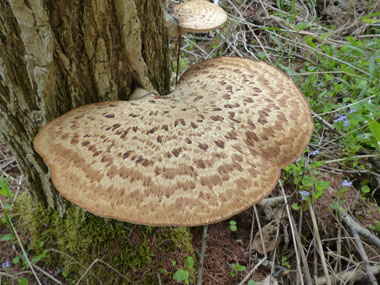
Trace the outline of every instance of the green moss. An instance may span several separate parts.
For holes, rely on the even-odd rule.
[[[178,266],[184,263],[187,256],[193,255],[192,238],[187,227],[153,227],[136,225],[120,221],[100,218],[73,206],[68,209],[62,219],[57,212],[52,212],[33,202],[29,194],[24,194],[20,197],[16,212],[20,212],[19,227],[24,230],[24,234],[30,236],[28,246],[29,256],[36,256],[47,250],[48,254],[42,261],[47,266],[61,271],[67,282],[76,283],[90,265],[97,259],[101,260],[94,265],[84,277],[85,282],[92,284],[157,284],[157,274],[160,274],[161,280],[165,283],[173,281],[172,277],[176,269],[173,265],[173,260]],[[127,277],[128,281],[118,275],[115,270]]]

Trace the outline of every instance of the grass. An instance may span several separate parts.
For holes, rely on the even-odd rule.
[[[182,72],[195,62],[223,55],[248,57],[267,61],[281,69],[294,79],[305,95],[313,112],[315,129],[312,140],[302,156],[283,170],[280,183],[271,196],[281,198],[282,202],[272,207],[271,212],[278,212],[279,227],[275,236],[277,242],[274,250],[259,256],[252,246],[253,233],[257,233],[261,243],[265,245],[264,226],[277,217],[267,218],[263,207],[252,220],[250,237],[238,235],[245,226],[237,217],[226,223],[226,229],[233,238],[240,236],[246,255],[246,264],[225,260],[229,284],[237,284],[244,279],[252,285],[270,275],[283,284],[293,284],[301,280],[306,283],[314,279],[322,284],[345,283],[349,278],[357,280],[361,277],[360,267],[371,283],[379,274],[380,262],[379,247],[375,244],[380,235],[380,78],[380,23],[375,1],[354,1],[355,7],[343,7],[328,1],[301,1],[265,0],[261,1],[221,0],[220,4],[229,14],[228,24],[210,35],[191,35],[184,37],[178,69]],[[19,264],[19,270],[31,270],[27,262],[61,270],[59,278],[73,284],[82,278],[96,282],[106,271],[112,272],[114,278],[137,278],[148,262],[153,273],[147,280],[164,280],[175,283],[194,284],[196,260],[192,253],[187,231],[161,232],[147,228],[135,238],[144,242],[137,248],[126,247],[119,257],[91,251],[94,236],[89,237],[88,232],[96,232],[97,250],[117,236],[130,236],[132,232],[140,231],[115,222],[106,223],[98,218],[73,210],[66,221],[54,215],[45,215],[39,208],[31,209],[26,200],[20,200],[17,211],[12,208],[14,193],[7,190],[4,182],[0,191],[8,205],[4,203],[0,224],[1,234],[0,243],[8,243],[18,249],[17,259],[2,262],[1,274],[8,274],[5,280],[16,280],[21,284],[33,279],[30,274],[17,277],[6,268],[9,264]],[[175,258],[167,258],[166,265],[154,260],[158,252],[152,252],[151,236],[161,237],[163,243],[169,235],[172,242],[166,245]],[[9,217],[21,222],[15,225],[24,235],[36,237],[43,231],[45,237],[18,243],[16,232],[8,222]],[[213,284],[221,270],[212,272],[206,252],[204,284]],[[179,244],[186,245],[178,256],[174,249]],[[28,248],[29,256],[21,253],[21,244]],[[104,228],[112,228],[112,236],[104,232]],[[127,264],[128,270],[123,271],[120,263]],[[131,259],[132,249],[134,253],[139,258]],[[185,235],[186,239],[180,239],[178,235]],[[173,67],[178,68],[173,58]]]

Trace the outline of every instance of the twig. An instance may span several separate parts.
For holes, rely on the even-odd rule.
[[[269,260],[265,260],[260,264],[263,266],[269,269],[273,272],[273,276],[274,278],[278,278],[284,275],[288,272],[292,271],[296,271],[295,270],[291,270],[283,266],[275,264],[275,263]],[[274,269],[274,270],[271,269],[275,268]]]
[[[348,225],[352,233],[354,240],[354,241],[361,256],[365,265],[367,274],[370,282],[373,285],[378,285],[378,284],[371,269],[368,259],[368,257],[366,253],[363,245],[361,241],[358,233],[352,223],[348,224]],[[338,208],[340,213],[342,211],[341,215],[343,214],[343,210]]]
[[[17,161],[15,159],[11,159],[11,160],[4,163],[5,164],[0,165],[0,169],[4,169],[15,162]]]
[[[313,111],[312,112],[313,117],[315,117],[325,125],[329,129],[332,131],[336,132],[337,133],[341,136],[342,136],[346,135],[342,132],[338,130],[331,124],[325,120],[318,114]]]
[[[250,234],[249,249],[249,254],[251,253],[252,249],[252,247],[253,233],[255,221],[254,216],[254,209],[252,206],[252,216],[251,227]],[[251,258],[249,258],[249,265],[251,261]]]
[[[176,84],[177,86],[179,76],[180,62],[181,46],[182,39],[182,35],[180,34],[178,35],[177,44],[177,62],[176,79]]]
[[[319,170],[332,171],[335,173],[339,174],[346,173],[357,174],[368,173],[375,176],[380,178],[380,174],[369,170],[364,169],[348,170],[335,168],[322,165],[319,169]]]
[[[62,282],[54,277],[50,274],[38,266],[36,265],[34,265],[34,267],[46,276],[51,279],[55,282],[59,284],[62,284]]]
[[[95,264],[99,262],[102,263],[118,274],[120,276],[129,282],[133,282],[127,278],[122,274],[110,265],[109,264],[105,262],[100,259],[96,258],[91,264],[85,271],[77,282],[76,285],[80,284],[80,282],[89,271]]]
[[[365,281],[362,279],[366,279],[367,275],[366,273],[361,270],[353,270],[351,271],[347,271],[340,273],[339,273],[335,276],[331,276],[333,282],[349,283],[357,281]],[[370,267],[372,274],[375,275],[380,274],[380,265],[376,265]],[[321,285],[326,284],[326,280],[325,276],[321,277],[320,277],[316,280],[316,284]]]
[[[351,228],[351,227],[358,233],[370,241],[379,248],[380,248],[380,239],[370,232],[370,231],[363,227],[354,220],[352,218],[348,213],[344,211],[344,209],[340,206],[339,205],[338,210],[339,214],[344,223]]]
[[[303,262],[304,270],[305,275],[307,284],[311,285],[313,282],[311,277],[309,268],[308,264],[307,259],[304,252],[302,247],[302,243],[300,235],[298,231],[297,230],[293,216],[291,215],[289,219],[292,224],[293,224],[294,232],[294,237],[296,240],[300,254],[302,262]]]
[[[39,285],[42,285],[32,265],[24,248],[22,244],[18,234],[11,220],[12,219],[8,219],[9,223],[11,227],[12,232],[15,234],[17,241],[22,251],[26,261],[28,265],[31,269],[36,280]],[[4,210],[4,205],[0,199],[0,204]]]
[[[267,253],[266,248],[263,237],[262,232],[261,224],[259,218],[258,213],[256,207],[256,205],[253,206],[254,209],[255,217],[257,221],[258,225],[260,238],[262,247],[265,257],[267,257]]]
[[[208,225],[205,225],[203,229],[203,230],[202,242],[201,251],[199,255],[199,263],[198,272],[197,285],[202,285],[202,280],[204,264],[205,250],[206,252],[207,244],[206,246],[207,241],[208,233],[207,235]]]
[[[6,273],[0,271],[0,276],[4,276],[8,277],[12,279],[19,279],[17,276]]]
[[[352,159],[369,158],[376,157],[380,157],[380,155],[378,154],[373,154],[369,155],[360,155],[349,157],[338,159],[324,161],[325,164],[329,163],[333,163],[337,162],[344,161]]]
[[[279,180],[279,184],[285,201],[286,209],[288,216],[289,221],[293,237],[295,236],[295,232],[296,230],[291,220],[289,205],[287,200],[285,191],[283,186],[281,180]],[[297,273],[301,279],[300,278],[301,284],[304,284],[303,281],[301,269],[300,260],[297,243],[295,238],[293,238],[294,247],[296,256],[297,268]]]
[[[328,270],[327,265],[324,254],[320,237],[318,229],[317,223],[313,209],[312,204],[309,205],[309,210],[312,221],[313,226],[314,236],[318,245],[318,250],[322,264],[322,266],[326,280],[328,285],[331,285],[331,282]]]
[[[257,269],[263,262],[267,260],[267,257],[265,257],[255,265],[245,277],[239,284],[239,285],[243,285]]]

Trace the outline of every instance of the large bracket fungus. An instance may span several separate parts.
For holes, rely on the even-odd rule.
[[[302,154],[312,135],[313,125],[310,108],[305,98],[294,82],[279,70],[263,62],[231,57],[221,57],[193,65],[182,76],[176,89],[168,98],[151,95],[135,101],[119,101],[91,104],[74,109],[49,123],[41,130],[35,139],[34,146],[51,170],[52,179],[56,187],[64,197],[81,207],[97,215],[145,225],[180,225],[191,226],[218,222],[242,211],[269,195],[279,179],[281,169]]]

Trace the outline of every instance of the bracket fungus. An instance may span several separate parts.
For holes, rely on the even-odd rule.
[[[223,9],[216,5],[204,0],[191,0],[178,5],[174,9],[174,16],[178,22],[179,30],[179,34],[185,34],[190,32],[201,33],[210,31],[219,27],[225,23],[227,19],[227,14]]]
[[[77,205],[97,215],[145,225],[179,225],[192,226],[213,223],[226,219],[244,210],[269,195],[277,183],[281,169],[301,155],[309,142],[313,131],[313,122],[310,108],[304,96],[292,80],[279,70],[263,62],[231,57],[220,57],[193,65],[182,76],[175,90],[168,97],[146,96],[139,100],[95,103],[77,108],[52,121],[42,128],[34,140],[34,146],[51,170],[53,183],[63,196]]]

